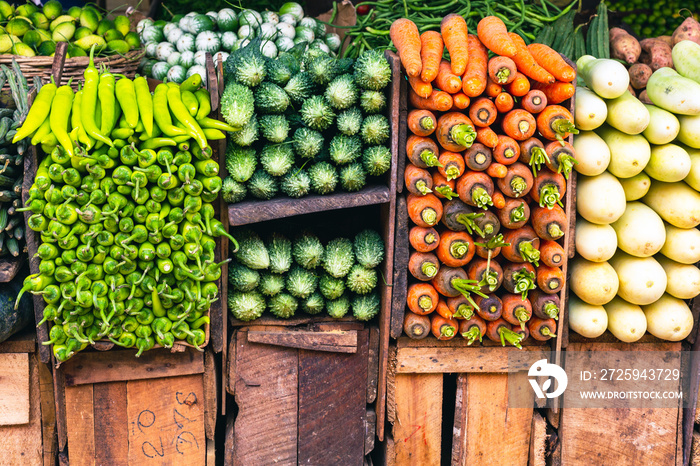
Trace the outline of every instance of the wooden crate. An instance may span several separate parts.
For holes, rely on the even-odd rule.
[[[514,348],[492,347],[469,348],[462,340],[417,342],[402,336],[391,350],[388,379],[388,420],[392,426],[383,445],[383,459],[386,465],[425,464],[503,464],[505,457],[510,465],[527,465],[530,447],[530,436],[534,407],[534,394],[527,380],[527,370],[532,363],[546,357],[546,348],[529,346],[520,351]],[[518,387],[516,392],[508,384],[516,382]]]
[[[5,464],[39,465],[52,466],[56,461],[56,434],[52,376],[49,367],[41,362],[36,351],[36,334],[30,329],[14,336],[0,344],[0,449],[2,453],[0,463]]]
[[[275,464],[362,465],[364,456],[374,449],[376,417],[374,410],[368,406],[377,396],[379,333],[376,327],[369,327],[357,322],[320,323],[293,326],[257,325],[240,328],[233,333],[228,352],[227,389],[235,398],[238,411],[236,416],[229,414],[226,431],[225,465]]]

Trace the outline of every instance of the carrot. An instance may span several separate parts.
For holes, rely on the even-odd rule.
[[[423,252],[430,252],[437,248],[439,243],[439,234],[433,227],[425,227],[413,226],[409,232],[409,243],[416,251]]]
[[[527,111],[533,114],[536,114],[540,112],[546,107],[548,102],[545,94],[540,90],[536,89],[532,89],[525,94],[520,103],[522,108]]]
[[[532,338],[539,341],[546,341],[553,337],[556,337],[556,323],[554,319],[542,319],[534,317],[528,322],[528,329]]]
[[[424,196],[418,196],[414,194],[408,194],[407,199],[407,206],[409,217],[416,225],[423,227],[430,227],[435,225],[440,221],[442,214],[442,204],[438,198],[432,194],[427,194]]]
[[[411,163],[420,168],[427,168],[440,165],[438,154],[439,150],[437,145],[431,138],[419,136],[411,135],[407,138],[406,151],[407,156]]]
[[[432,94],[433,88],[431,84],[425,82],[419,77],[409,77],[408,80],[409,84],[414,92],[421,98],[426,99]]]
[[[436,313],[431,316],[431,330],[433,335],[439,340],[450,340],[456,335],[459,324],[455,319],[447,319]]]
[[[511,57],[516,64],[519,71],[528,77],[535,81],[545,83],[553,83],[555,80],[554,76],[538,64],[528,49],[523,39],[517,34],[513,33],[509,33],[509,36],[515,46],[517,51],[515,56]]]
[[[494,204],[494,208],[497,209],[501,209],[506,206],[505,205],[506,200],[505,197],[501,191],[495,190],[493,196],[492,194],[492,199]]]
[[[459,332],[462,336],[464,338],[468,340],[467,344],[471,345],[477,341],[482,342],[482,339],[486,331],[486,324],[483,319],[476,315],[467,320],[463,320],[459,322]]]
[[[521,294],[522,299],[526,299],[529,291],[536,288],[536,272],[532,264],[526,263],[519,264],[514,263],[510,263],[503,265],[504,278],[502,287],[510,293]]]
[[[525,340],[529,337],[529,331],[527,327],[527,326],[523,327],[514,327],[512,328],[513,332],[517,334],[521,338],[521,342]]]
[[[413,194],[422,196],[432,192],[433,183],[431,175],[429,171],[409,163],[405,168],[404,177],[405,185],[408,191]]]
[[[470,302],[463,296],[459,294],[459,296],[447,298],[446,302],[448,307],[456,319],[470,319],[474,314],[474,308]]]
[[[498,113],[495,104],[488,98],[481,97],[475,100],[471,105],[469,109],[469,117],[473,123],[475,125],[479,127],[487,127],[494,123],[498,115]]]
[[[502,121],[502,128],[506,135],[518,141],[523,141],[533,136],[537,128],[536,125],[536,121],[532,114],[522,109],[515,109],[508,112],[504,117]]]
[[[507,57],[514,57],[518,50],[509,36],[505,25],[501,19],[495,16],[487,16],[480,20],[477,26],[477,33],[479,38],[484,45],[495,54]]]
[[[543,143],[537,137],[533,137],[521,142],[520,143],[520,154],[519,161],[529,165],[532,169],[534,175],[536,176],[538,170],[540,169],[541,165],[547,163],[547,155],[544,149]]]
[[[521,199],[517,199],[507,198],[504,207],[501,209],[497,210],[497,214],[502,226],[508,229],[517,229],[525,225],[529,219],[530,215],[530,209],[527,203]]]
[[[532,307],[530,301],[527,299],[522,299],[520,295],[514,294],[505,294],[501,297],[503,304],[502,318],[512,325],[518,325],[524,328],[526,322],[532,317]]]
[[[544,240],[555,241],[564,236],[564,232],[567,228],[568,223],[566,214],[562,208],[557,205],[553,205],[551,209],[537,206],[533,209],[531,220],[532,226],[539,237]]]
[[[416,314],[421,315],[426,315],[434,311],[437,306],[439,298],[438,292],[436,290],[431,284],[422,282],[412,284],[408,287],[407,296],[407,304],[410,310]]]
[[[539,250],[540,240],[531,226],[527,225],[517,230],[507,230],[503,232],[505,242],[510,243],[508,246],[504,246],[502,250],[502,254],[505,259],[515,263],[529,262],[539,266]]]
[[[484,171],[491,165],[492,159],[492,154],[491,150],[482,144],[478,143],[474,143],[470,148],[465,151],[464,158],[465,165],[471,170],[478,171]]]
[[[515,80],[517,72],[516,66],[512,59],[504,56],[495,56],[488,61],[488,75],[492,82],[503,86],[508,84]]]
[[[440,90],[447,92],[450,94],[454,94],[462,90],[462,84],[460,76],[453,73],[449,62],[443,59],[439,65],[438,72],[435,83]]]
[[[453,197],[457,197],[457,193],[454,192],[455,184],[455,180],[448,180],[438,171],[432,172],[432,178],[433,190],[436,196],[442,199],[446,199],[451,200]]]
[[[566,256],[565,252],[562,246],[555,241],[543,240],[540,245],[540,260],[546,265],[550,267],[560,267],[562,266]]]
[[[523,73],[517,72],[514,80],[506,85],[506,91],[510,94],[515,97],[522,97],[526,95],[530,90],[530,81]]]
[[[544,292],[548,294],[554,294],[559,292],[563,287],[565,282],[565,278],[561,269],[557,267],[549,267],[543,264],[536,269],[538,287]]]
[[[575,92],[575,88],[574,84],[557,81],[551,84],[542,84],[536,83],[533,88],[542,92],[547,98],[549,104],[558,104],[563,102],[572,97]]]
[[[572,145],[568,142],[564,140],[563,144],[557,141],[554,141],[545,146],[545,151],[548,157],[545,162],[547,166],[551,171],[563,174],[567,180],[576,162],[575,155],[575,151]]]
[[[472,144],[476,137],[474,126],[467,116],[460,112],[448,112],[439,117],[436,132],[436,137],[439,144],[446,150],[454,152],[459,152],[464,150]]]
[[[409,258],[408,269],[413,277],[421,281],[430,281],[438,272],[440,264],[436,255],[431,253],[413,252]]]
[[[477,135],[476,137],[476,141],[492,149],[495,148],[498,142],[498,137],[496,133],[489,127],[477,127],[476,131]]]
[[[493,151],[494,159],[497,162],[506,165],[511,165],[518,161],[520,154],[520,146],[514,139],[508,136],[498,135],[498,141],[496,146]]]
[[[448,111],[452,108],[453,102],[452,96],[446,92],[433,89],[433,90],[429,97],[425,98],[420,97],[411,87],[408,91],[409,97],[409,101],[414,108],[442,112]]]
[[[458,180],[456,186],[456,190],[459,196],[460,200],[469,205],[485,209],[489,206],[493,204],[491,197],[494,191],[494,187],[492,179],[483,172],[471,171],[466,171]]]
[[[488,97],[494,98],[498,96],[499,94],[503,92],[502,86],[500,84],[496,83],[489,77],[487,77],[487,82],[486,86],[485,93]]]
[[[559,81],[570,82],[574,81],[576,77],[576,71],[570,66],[569,66],[559,53],[552,49],[548,46],[543,44],[529,44],[528,50],[538,64],[551,74]]]
[[[487,73],[488,53],[486,47],[481,43],[476,35],[469,34],[467,44],[469,56],[469,60],[466,71],[462,77],[462,88],[464,93],[471,98],[479,96],[484,92],[487,82]]]
[[[564,195],[566,191],[566,182],[563,175],[545,169],[535,177],[530,195],[535,202],[539,203],[540,207],[545,207],[550,208],[558,204],[561,206],[561,199]]]
[[[418,77],[422,69],[422,64],[420,52],[421,50],[421,38],[417,26],[410,19],[402,18],[393,22],[390,28],[390,38],[397,50],[402,63],[409,77]]]
[[[507,166],[497,162],[492,162],[489,166],[486,171],[489,176],[497,180],[503,178],[507,175],[508,168]]]
[[[478,235],[485,240],[489,240],[496,235],[497,235],[500,230],[500,222],[495,214],[489,210],[481,211],[474,217],[473,221],[474,227]]]
[[[403,328],[406,335],[411,339],[418,340],[425,338],[430,332],[430,318],[424,315],[418,315],[410,311],[406,311],[404,318],[404,323]]]
[[[506,113],[510,111],[514,106],[514,101],[512,96],[506,92],[500,92],[495,98],[495,103],[497,110],[501,113]]]
[[[440,238],[440,243],[436,251],[437,256],[441,263],[450,267],[461,267],[466,265],[470,262],[474,255],[475,251],[474,241],[470,235],[464,231],[454,231],[446,230],[441,233]]]
[[[467,272],[469,278],[477,281],[481,288],[482,293],[492,293],[498,290],[502,284],[503,280],[503,270],[498,262],[476,257],[469,265]]]
[[[506,176],[500,179],[496,180],[498,188],[507,196],[511,198],[519,198],[528,194],[533,186],[534,180],[530,168],[519,162],[513,164],[508,166]]]
[[[471,292],[482,297],[483,295],[480,291],[480,287],[473,280],[469,280],[465,271],[461,267],[455,268],[443,266],[435,277],[431,282],[436,290],[442,295],[448,297],[456,297],[460,295],[464,296],[472,306],[476,309],[478,306],[471,296]]]
[[[546,319],[550,318],[557,319],[560,311],[560,300],[558,294],[547,294],[537,289],[531,291],[529,298],[532,306],[534,316],[541,319]]]
[[[442,166],[438,166],[438,172],[444,176],[448,180],[453,180],[461,176],[465,169],[465,162],[463,157],[459,153],[444,151],[439,154],[439,161]]]
[[[437,125],[437,120],[432,112],[428,110],[414,109],[408,113],[407,121],[409,130],[415,135],[425,137],[429,136],[434,132]]]
[[[469,231],[472,235],[474,224],[473,219],[478,215],[472,208],[457,198],[453,198],[443,204],[443,210],[442,223],[449,229],[453,231],[462,231],[467,230],[467,225],[469,225]]]
[[[451,60],[451,68],[453,73],[460,76],[465,73],[469,60],[468,35],[468,30],[466,22],[462,16],[452,13],[444,17],[441,23],[441,31],[443,39]]]
[[[503,234],[497,234],[484,243],[475,243],[477,247],[476,250],[476,256],[486,259],[494,259],[500,255],[501,249],[506,243],[503,242]]]
[[[470,98],[460,91],[452,95],[453,99],[453,109],[463,110],[468,108],[470,104]]]
[[[446,319],[452,319],[454,318],[454,314],[450,308],[448,306],[444,298],[441,298],[439,301],[436,309],[436,313]]]
[[[495,295],[488,295],[485,297],[479,297],[475,300],[478,306],[476,312],[478,316],[488,322],[498,320],[502,313],[502,303],[499,297]]]
[[[440,33],[433,31],[426,31],[420,35],[421,46],[420,53],[422,68],[420,74],[420,79],[426,83],[432,82],[436,77],[438,73],[438,67],[442,58],[444,45]]]

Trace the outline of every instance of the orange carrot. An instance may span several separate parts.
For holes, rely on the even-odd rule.
[[[540,260],[546,265],[550,267],[560,267],[562,266],[566,256],[565,252],[562,246],[555,241],[550,241],[546,240],[541,242],[540,249]]]
[[[453,317],[457,319],[470,319],[474,314],[474,306],[462,295],[454,297],[449,297],[446,301],[447,305],[449,309],[452,313]]]
[[[502,303],[499,297],[492,294],[484,298],[479,296],[474,300],[479,307],[475,310],[478,316],[488,322],[491,322],[499,319],[502,313]]]
[[[404,175],[405,186],[410,193],[422,196],[432,192],[433,183],[431,175],[429,171],[411,164],[406,164]]]
[[[426,83],[432,82],[436,77],[438,73],[438,68],[443,52],[444,45],[440,33],[433,31],[426,31],[420,35],[421,45],[420,53],[422,64],[422,69],[420,75],[420,79]]]
[[[505,205],[506,200],[505,197],[502,192],[496,190],[493,195],[492,198],[495,210],[496,209],[502,209]]]
[[[456,335],[459,324],[455,319],[447,319],[436,313],[431,316],[431,330],[433,335],[439,340],[450,340]]]
[[[531,171],[529,167],[519,162],[513,164],[508,166],[508,171],[505,177],[497,180],[497,184],[500,190],[507,196],[511,198],[518,198],[526,196],[530,191],[534,183],[534,179]]]
[[[409,77],[408,80],[411,87],[414,92],[421,98],[426,99],[432,94],[433,88],[431,84],[425,82],[419,77]]]
[[[555,51],[546,45],[542,44],[529,44],[528,50],[538,64],[554,76],[558,81],[571,82],[575,80],[576,76],[575,70],[570,66],[566,62],[559,53]]]
[[[518,141],[523,141],[533,136],[537,128],[535,118],[527,111],[520,109],[514,109],[507,113],[503,118],[502,125],[505,134]]]
[[[570,112],[564,107],[557,105],[548,105],[537,117],[537,128],[541,135],[547,139],[561,141],[571,133],[578,134],[578,130],[575,128],[573,118]]]
[[[446,151],[441,152],[438,161],[442,164],[438,168],[439,173],[443,175],[448,180],[453,180],[461,176],[465,169],[465,162],[463,157],[458,153]]]
[[[476,250],[476,255],[481,258],[488,259],[490,255],[492,260],[496,258],[500,255],[501,247],[490,248],[482,246],[477,245]],[[483,242],[479,244],[484,244]]]
[[[542,111],[546,107],[548,102],[546,97],[544,93],[540,90],[536,89],[531,89],[523,98],[520,103],[522,108],[527,111],[531,113],[536,114]]]
[[[485,209],[489,206],[493,204],[491,197],[494,191],[494,187],[492,179],[486,174],[482,172],[472,171],[466,171],[458,180],[456,186],[456,190],[461,201],[469,205]]]
[[[532,170],[535,176],[543,163],[545,165],[547,156],[542,142],[537,137],[533,137],[521,142],[520,143],[520,154],[519,161],[530,166]]]
[[[539,265],[539,250],[540,240],[531,226],[527,225],[519,229],[515,230],[510,230],[504,231],[503,236],[504,241],[510,245],[503,247],[501,252],[504,258],[510,262],[517,263],[530,262]]]
[[[482,94],[486,88],[487,80],[487,71],[488,53],[486,47],[481,43],[476,35],[469,34],[467,43],[468,47],[469,59],[468,65],[466,71],[462,77],[463,91],[468,97],[473,98]]]
[[[530,88],[530,81],[523,73],[517,72],[514,80],[506,85],[506,91],[510,94],[515,97],[523,97],[529,92]]]
[[[487,170],[492,163],[492,151],[484,145],[480,143],[475,143],[465,152],[464,159],[466,165],[470,170],[479,171]]]
[[[453,109],[463,110],[469,107],[470,103],[470,98],[461,91],[453,94]]]
[[[496,162],[492,162],[486,171],[487,174],[498,181],[506,176],[508,172],[508,168],[506,165]]]
[[[477,26],[477,33],[479,38],[484,45],[495,54],[507,57],[513,57],[517,54],[517,49],[508,34],[506,26],[501,19],[495,16],[488,16],[481,19]]]
[[[446,319],[453,319],[454,315],[452,311],[447,304],[445,299],[441,298],[436,309],[436,313]]]
[[[528,298],[530,300],[532,307],[534,316],[541,319],[546,319],[551,318],[557,320],[560,309],[560,300],[558,295],[554,294],[547,294],[542,292],[541,290],[536,289],[532,290]]]
[[[410,111],[408,114],[407,121],[409,129],[414,135],[426,137],[433,133],[437,125],[437,120],[432,112],[425,110],[416,109]]]
[[[439,244],[439,234],[433,227],[425,227],[413,226],[409,232],[409,243],[414,249],[420,252],[430,252],[437,248]]]
[[[497,95],[495,99],[495,103],[497,110],[501,113],[506,113],[510,111],[514,106],[514,100],[512,96],[506,92],[502,92]]]
[[[433,90],[429,97],[425,98],[420,97],[411,87],[408,91],[409,95],[409,101],[414,108],[442,112],[448,111],[452,108],[453,102],[452,96],[446,92],[433,89]]]
[[[413,252],[409,258],[408,269],[413,277],[421,281],[430,281],[438,272],[440,264],[436,255],[431,253]]]
[[[527,299],[523,300],[521,296],[517,294],[506,294],[501,297],[503,305],[502,318],[512,325],[518,325],[524,328],[526,322],[532,317],[532,307],[530,301]]]
[[[567,180],[573,168],[573,167],[576,162],[575,157],[575,151],[573,147],[569,142],[565,141],[563,143],[556,141],[554,141],[545,146],[545,151],[548,157],[545,163],[550,170],[563,174]]]
[[[427,194],[424,196],[418,196],[410,193],[407,197],[407,206],[409,217],[416,225],[423,227],[430,227],[436,225],[440,220],[442,216],[442,203],[434,194]]]
[[[467,270],[467,274],[469,279],[477,281],[481,288],[482,293],[492,293],[498,290],[502,284],[503,280],[503,271],[499,263],[495,261],[491,261],[481,258],[475,258],[470,263]]]
[[[435,133],[438,143],[446,150],[454,152],[459,152],[464,150],[472,144],[476,137],[474,126],[470,119],[464,114],[460,112],[448,112],[439,117],[436,133]]]
[[[508,136],[499,135],[497,144],[493,152],[494,160],[505,165],[510,165],[518,161],[520,154],[520,148],[517,142],[512,138]]]
[[[439,150],[436,143],[431,138],[412,135],[407,138],[406,153],[409,160],[418,167],[425,168],[441,165],[438,159],[438,152]]]
[[[454,74],[460,76],[465,73],[469,61],[468,36],[468,30],[466,22],[462,16],[455,14],[449,14],[443,18],[441,25],[441,31],[444,42],[449,54],[451,62],[451,68]]]
[[[439,296],[435,288],[431,284],[422,282],[409,285],[407,293],[407,303],[410,310],[416,314],[421,315],[426,315],[434,311],[438,304]]]
[[[534,317],[528,322],[528,329],[532,338],[539,341],[546,341],[556,336],[556,321],[553,319],[541,319]]]
[[[470,346],[477,341],[482,342],[482,339],[486,331],[486,322],[478,316],[473,316],[469,319],[459,321],[459,332],[463,338],[467,339],[467,344]]]
[[[417,77],[421,74],[422,64],[420,52],[421,50],[421,38],[417,26],[410,19],[402,18],[393,22],[390,28],[390,38],[397,50],[402,63],[409,77]]]
[[[443,59],[439,65],[438,72],[435,83],[440,90],[453,94],[454,94],[460,91],[462,87],[460,76],[453,73],[449,62]]]
[[[538,64],[528,49],[523,39],[517,34],[513,33],[509,33],[509,37],[510,37],[518,52],[512,58],[516,64],[519,71],[535,81],[545,83],[552,83],[556,80],[549,72]]]
[[[405,314],[403,328],[406,335],[411,339],[418,340],[425,338],[430,332],[430,317],[418,315],[408,310]]]
[[[455,191],[454,193],[455,184],[455,180],[449,180],[438,171],[432,172],[432,180],[433,190],[436,196],[442,199],[446,199],[450,200],[454,197],[458,197]]]
[[[495,56],[489,60],[488,67],[488,75],[492,82],[503,86],[512,82],[516,78],[517,70],[516,66],[512,59],[504,56]]]
[[[496,83],[492,81],[490,77],[487,77],[487,82],[486,86],[485,93],[488,97],[494,98],[498,96],[503,90],[501,85]]]
[[[555,241],[564,236],[566,230],[568,225],[566,214],[562,208],[556,204],[550,209],[544,207],[536,206],[532,212],[531,222],[535,231],[540,238],[544,240],[551,240]]]
[[[492,149],[496,147],[498,143],[498,135],[489,127],[477,127],[476,132],[477,132],[476,141]]]
[[[491,125],[497,118],[497,109],[493,102],[487,98],[482,97],[475,100],[471,105],[469,109],[469,117],[474,124],[479,127],[486,127]]]
[[[564,285],[565,279],[561,268],[555,267],[549,267],[543,264],[536,268],[537,278],[537,285],[542,291],[548,294],[554,294],[560,292]]]
[[[557,82],[550,84],[542,84],[536,83],[532,88],[542,91],[547,98],[548,104],[559,104],[572,97],[575,92],[575,87],[573,83]]]
[[[560,204],[566,191],[566,182],[563,175],[544,169],[535,177],[532,189],[530,193],[531,198],[541,206],[550,208],[555,205]]]
[[[521,199],[517,199],[507,198],[504,207],[496,211],[502,226],[508,229],[517,229],[525,225],[529,219],[530,215],[530,209],[527,203]]]
[[[450,267],[462,267],[469,263],[474,256],[475,250],[472,237],[464,231],[458,231],[444,230],[440,236],[440,243],[436,251],[437,256],[441,263]]]

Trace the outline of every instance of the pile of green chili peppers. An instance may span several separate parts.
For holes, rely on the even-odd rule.
[[[224,236],[239,246],[215,216],[213,205],[223,184],[207,140],[225,138],[223,131],[234,130],[224,123],[210,118],[210,99],[197,73],[181,85],[170,83],[158,84],[152,96],[145,78],[130,79],[95,69],[91,56],[90,64],[85,71],[83,88],[75,93],[68,84],[57,88],[52,82],[42,87],[15,139],[30,137],[41,144],[46,154],[39,166],[24,209],[31,211],[27,226],[40,234],[39,273],[28,276],[16,302],[27,291],[42,296],[46,304],[41,323],[51,321],[50,340],[56,360],[62,362],[95,341],[108,339],[118,346],[138,348],[137,356],[157,345],[167,348],[182,340],[199,349],[205,344],[209,308],[218,298],[217,282],[224,262],[215,263],[215,237]]]

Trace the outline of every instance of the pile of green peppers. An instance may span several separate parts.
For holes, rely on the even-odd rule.
[[[182,84],[160,83],[151,95],[145,77],[130,79],[96,69],[92,61],[84,73],[82,89],[75,93],[69,85],[57,87],[52,83],[43,85],[15,139],[32,138],[47,154],[40,163],[24,209],[31,211],[27,227],[40,234],[39,273],[28,276],[16,302],[27,291],[42,296],[46,304],[41,323],[51,321],[50,340],[56,360],[62,362],[98,340],[108,339],[118,346],[138,348],[137,356],[157,345],[171,348],[176,341],[185,341],[199,350],[204,345],[209,306],[219,298],[217,286],[223,263],[215,263],[215,237],[224,236],[237,245],[223,224],[215,219],[213,206],[222,185],[208,140],[224,138],[233,128],[209,117],[210,99],[197,74]]]

